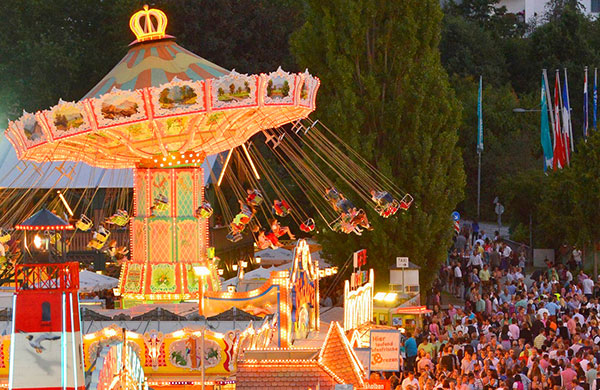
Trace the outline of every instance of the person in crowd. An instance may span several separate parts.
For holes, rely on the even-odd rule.
[[[421,327],[405,335],[405,364],[398,376],[400,389],[421,388],[468,390],[503,389],[546,390],[562,389],[573,390],[600,390],[600,328],[600,284],[581,268],[576,247],[566,252],[565,259],[556,262],[546,261],[546,268],[529,273],[523,268],[528,264],[527,251],[522,248],[512,251],[497,235],[493,238],[486,237],[472,246],[459,242],[449,251],[448,262],[443,265],[428,303],[434,312],[425,318]],[[461,299],[459,304],[441,306],[440,301],[434,299],[443,289]]]

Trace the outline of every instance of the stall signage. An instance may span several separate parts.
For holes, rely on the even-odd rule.
[[[367,253],[366,249],[364,249],[354,252],[353,257],[353,262],[354,268],[358,268],[364,265],[366,265]]]
[[[368,272],[366,271],[358,271],[351,274],[351,289],[355,289],[363,285],[368,282]]]
[[[397,257],[396,260],[396,264],[397,268],[408,268],[409,264],[409,258],[407,257]]]
[[[371,350],[370,355],[370,371],[399,371],[399,367],[400,339],[401,335],[400,331],[394,330],[371,330],[370,335],[370,346]]]
[[[376,379],[371,379],[365,381],[364,387],[361,388],[361,390],[391,390],[391,385],[389,380],[380,379],[374,380]]]

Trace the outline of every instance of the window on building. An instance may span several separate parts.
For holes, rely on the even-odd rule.
[[[591,12],[594,13],[600,13],[600,0],[591,0]]]
[[[50,322],[51,320],[51,307],[50,303],[46,301],[42,303],[42,322]]]

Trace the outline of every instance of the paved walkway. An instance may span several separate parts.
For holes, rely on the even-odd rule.
[[[503,226],[499,227],[496,222],[479,222],[480,231],[484,231],[488,236],[493,237],[494,231],[499,231],[500,235],[504,238],[509,238],[510,235],[508,226]],[[461,220],[461,226],[465,225],[469,225],[473,222],[470,220]]]

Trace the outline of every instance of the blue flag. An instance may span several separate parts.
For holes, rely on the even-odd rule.
[[[478,105],[477,109],[478,121],[477,146],[477,153],[481,153],[484,149],[483,142],[483,129],[482,106],[482,76],[480,76],[479,84],[478,97]]]
[[[597,68],[595,68],[594,73],[593,97],[593,129],[596,130],[597,128],[597,102],[598,98],[597,91]]]
[[[543,75],[542,77],[541,98],[541,142],[543,150],[544,158],[544,172],[553,167],[553,149],[552,140],[550,134],[550,130],[548,114],[548,108],[546,96],[546,87]]]

